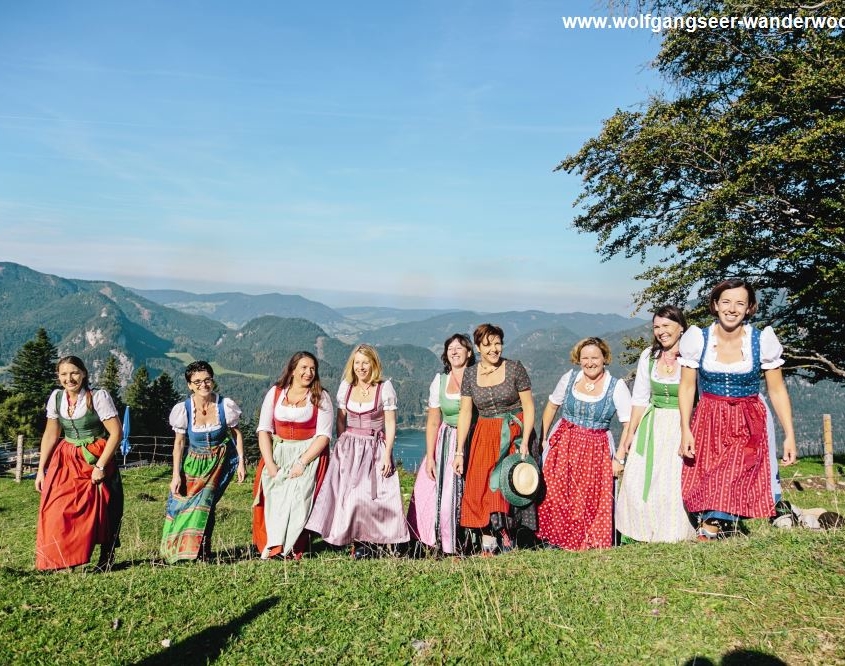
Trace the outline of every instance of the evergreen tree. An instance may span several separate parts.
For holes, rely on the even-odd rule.
[[[183,399],[174,388],[173,381],[169,374],[165,372],[154,380],[150,388],[149,411],[147,415],[147,421],[150,435],[172,435],[172,430],[169,424],[169,415],[174,405]]]
[[[102,372],[99,383],[99,387],[108,391],[118,411],[118,415],[122,419],[124,414],[125,404],[122,400],[120,394],[121,389],[118,364],[114,355],[110,354]]]
[[[26,437],[38,437],[45,426],[46,418],[44,407],[51,392],[56,386],[56,373],[57,349],[51,342],[45,329],[39,328],[34,338],[24,344],[15,356],[9,369],[12,377],[11,389],[12,395],[0,404],[0,422],[5,432],[12,435],[22,434]]]
[[[146,366],[140,366],[135,372],[130,383],[124,391],[124,402],[130,407],[132,432],[135,435],[144,435],[151,434],[149,419],[151,403],[151,384],[148,370]]]
[[[27,404],[43,404],[56,384],[56,373],[57,349],[51,342],[45,329],[39,328],[34,338],[23,345],[14,358],[9,369],[12,377],[12,392],[24,395]]]
[[[0,442],[15,442],[18,435],[23,435],[26,440],[39,440],[44,427],[41,422],[46,420],[46,416],[42,415],[40,421],[33,413],[32,407],[26,404],[24,394],[7,394],[0,404]]]

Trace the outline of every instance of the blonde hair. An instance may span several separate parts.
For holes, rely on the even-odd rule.
[[[370,371],[369,375],[364,381],[370,384],[378,383],[382,381],[382,366],[377,351],[371,345],[365,344],[358,344],[352,351],[344,368],[343,377],[347,383],[353,386],[357,384],[358,379],[353,370],[354,358],[356,354],[361,353],[370,361]]]
[[[590,337],[580,340],[572,349],[570,355],[571,362],[576,365],[580,364],[580,355],[583,349],[587,346],[597,346],[602,353],[604,361],[606,365],[611,363],[612,357],[610,347],[603,339],[596,337]]]

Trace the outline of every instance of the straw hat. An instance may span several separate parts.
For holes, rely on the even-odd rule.
[[[507,501],[514,506],[521,507],[532,502],[539,486],[540,475],[539,468],[536,462],[531,456],[526,456],[524,460],[520,453],[514,453],[503,460],[500,469],[500,490]]]

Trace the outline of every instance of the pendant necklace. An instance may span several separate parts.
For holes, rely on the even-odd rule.
[[[660,367],[664,373],[664,374],[669,375],[674,374],[676,367],[678,355],[677,352],[675,355],[669,356],[666,349],[661,353],[661,359],[662,363]],[[667,360],[667,357],[671,359],[672,360]]]
[[[595,390],[597,382],[601,380],[604,374],[604,369],[601,374],[593,381],[585,381],[584,386],[587,392],[592,392]]]

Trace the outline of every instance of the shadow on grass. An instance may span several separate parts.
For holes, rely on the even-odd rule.
[[[161,664],[185,664],[204,663],[211,664],[219,658],[231,638],[237,636],[243,627],[280,602],[280,597],[270,597],[256,604],[246,612],[226,624],[211,626],[196,634],[136,663],[135,666],[153,666]]]
[[[255,559],[259,556],[252,545],[239,545],[233,547],[213,552],[209,559],[210,563],[219,564],[234,564],[246,560]]]
[[[772,655],[753,650],[737,650],[724,654],[720,662],[720,666],[787,666],[786,662]],[[684,666],[717,666],[710,658],[697,656],[691,658],[684,662]]]

